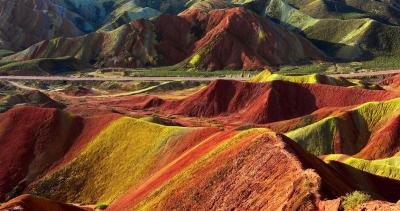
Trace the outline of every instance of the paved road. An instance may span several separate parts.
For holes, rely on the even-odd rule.
[[[227,79],[243,81],[248,80],[248,78],[242,77],[181,77],[84,77],[76,78],[78,77],[58,76],[0,76],[0,80],[29,80],[52,81],[211,81],[221,79]],[[380,76],[400,74],[400,70],[384,70],[386,71],[368,72],[360,73],[338,74],[332,74],[328,76],[350,78],[355,78],[375,76]]]
[[[240,77],[228,78],[230,77],[82,77],[76,78],[78,77],[56,76],[0,76],[0,80],[30,80],[53,81],[182,81],[211,81],[221,79],[244,80],[248,80],[248,78]]]

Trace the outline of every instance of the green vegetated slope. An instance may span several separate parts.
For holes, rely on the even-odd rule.
[[[130,22],[131,21],[143,18],[147,19],[159,16],[161,12],[155,9],[148,7],[144,7],[146,8],[139,7],[132,2],[128,2],[119,7],[115,10],[111,12],[110,16],[110,20],[101,27],[100,30],[112,30],[124,24],[126,24]]]
[[[287,136],[294,140],[314,155],[323,155],[341,153],[353,155],[359,152],[365,147],[376,132],[391,118],[399,114],[400,110],[400,98],[382,102],[372,102],[361,105],[349,111],[346,111],[336,115],[328,117],[301,128],[296,129],[286,133]]]
[[[289,28],[303,34],[306,37],[332,57],[345,60],[366,59],[381,59],[390,56],[395,56],[399,55],[399,50],[400,42],[398,38],[400,35],[400,27],[396,25],[390,25],[379,16],[371,11],[360,9],[346,5],[338,5],[338,12],[330,12],[337,6],[327,5],[321,1],[297,1],[272,0],[266,7],[262,15],[272,17]],[[319,13],[328,15],[324,16],[314,15]],[[348,9],[339,9],[344,6]]]
[[[61,5],[78,14],[87,22],[91,24],[92,31],[99,30],[111,30],[116,28],[131,21],[143,18],[148,19],[156,17],[162,14],[177,14],[190,7],[198,3],[205,5],[206,4],[210,5],[221,4],[222,1],[204,0],[99,0],[95,1],[89,0],[66,0]],[[229,1],[225,2],[229,4]]]
[[[35,60],[39,58],[45,59],[50,58],[56,58],[62,56],[72,57],[86,64],[102,66],[120,66],[125,65],[128,63],[153,63],[155,59],[155,50],[152,45],[153,43],[152,34],[148,35],[150,42],[141,43],[143,45],[137,48],[131,48],[139,38],[139,33],[144,33],[149,34],[151,30],[148,23],[144,23],[144,32],[139,31],[133,24],[126,24],[114,30],[105,32],[101,31],[91,33],[83,36],[70,38],[62,37],[41,42],[25,50],[10,56],[3,59],[5,61],[14,61],[29,60],[25,63],[34,65],[39,61],[47,61],[45,60]],[[17,67],[21,63],[9,64]],[[10,68],[2,66],[2,68],[10,69]],[[132,54],[137,57],[132,58]]]
[[[392,1],[372,1],[354,0],[336,1],[314,0],[286,0],[286,2],[305,13],[313,17],[318,18],[325,19],[329,18],[338,19],[351,19],[360,18],[371,17],[380,21],[391,24],[399,24],[399,16],[395,14],[399,9],[393,6]]]
[[[5,50],[1,49],[1,46],[0,49],[0,58],[7,56],[12,55],[14,52],[10,50]]]
[[[374,160],[367,160],[348,156],[339,154],[332,154],[324,157],[324,161],[333,166],[337,165],[334,161],[339,162],[360,170],[376,175],[393,179],[400,180],[400,154],[389,158]]]
[[[161,13],[178,13],[186,7],[186,0],[163,0],[165,1],[158,0],[154,1],[144,0],[100,0],[96,1],[88,0],[66,0],[60,5],[78,14],[87,22],[91,25],[87,30],[108,29],[120,26],[133,20],[140,18],[149,18],[157,16]]]

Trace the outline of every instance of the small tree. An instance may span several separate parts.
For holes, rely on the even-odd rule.
[[[360,191],[354,191],[354,192],[346,194],[346,195],[343,199],[343,201],[341,205],[344,210],[348,210],[353,208],[358,205],[370,200],[371,198],[372,197],[368,194]]]
[[[104,203],[102,203],[98,204],[95,208],[96,209],[105,210],[108,206],[108,205]]]

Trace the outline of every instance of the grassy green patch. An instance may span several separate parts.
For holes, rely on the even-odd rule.
[[[298,66],[289,65],[287,66],[282,66],[280,69],[277,73],[285,75],[296,74],[306,74],[319,73],[323,73],[329,70],[330,67],[332,67],[332,64],[324,63],[320,64],[310,64]]]
[[[96,205],[95,209],[98,209],[103,210],[107,209],[108,205],[104,203],[99,203],[101,204]]]
[[[248,124],[244,124],[246,125],[242,125],[235,129],[238,131],[244,131],[249,130],[254,128],[258,128],[257,127],[256,125]]]
[[[343,199],[343,201],[341,205],[344,210],[348,210],[353,208],[358,205],[368,201],[372,198],[371,197],[369,194],[359,191],[354,191],[354,192],[347,194]]]
[[[360,61],[343,62],[337,63],[330,62],[322,63],[318,63],[303,65],[289,65],[280,67],[280,69],[277,73],[284,75],[299,75],[319,73],[334,74],[344,73],[365,72],[370,72],[396,69],[400,69],[400,57],[387,55],[381,55],[383,56],[378,56],[370,60]]]
[[[15,52],[8,50],[0,49],[0,58],[8,56],[13,54]]]
[[[381,70],[396,69],[400,69],[400,59],[399,57],[391,56],[380,56],[370,60],[360,62],[359,67],[359,68],[364,69],[375,71]],[[353,63],[343,63],[343,65],[345,65],[355,67],[354,65],[350,65]]]

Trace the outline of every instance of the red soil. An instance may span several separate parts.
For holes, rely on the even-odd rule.
[[[15,210],[32,211],[83,211],[94,210],[92,209],[86,208],[82,208],[75,206],[58,202],[39,197],[34,196],[30,195],[22,195],[10,200],[10,201],[0,205],[0,210],[9,211]]]
[[[158,154],[156,160],[158,160],[154,164],[149,170],[149,176],[155,173],[166,166],[180,156],[210,137],[221,131],[215,128],[200,128],[202,129],[197,129],[178,139],[171,140],[166,147],[166,150],[164,150]]]
[[[394,88],[400,88],[400,75],[395,75],[397,76],[390,77],[383,80],[379,83],[379,85],[384,86],[388,86]]]
[[[183,99],[162,99],[156,96],[144,95],[146,96],[133,96],[93,101],[86,105],[79,106],[70,111],[84,110],[92,107],[100,112],[105,112],[108,108],[108,113],[113,108],[123,111],[136,111],[140,113],[157,112],[166,115],[172,114],[190,117],[201,117],[214,118],[226,126],[229,125],[234,126],[246,124],[255,124],[262,125],[266,124],[270,127],[277,128],[279,132],[284,132],[292,127],[301,126],[307,118],[311,118],[315,120],[321,119],[332,114],[336,114],[340,111],[344,111],[352,107],[366,102],[387,100],[400,97],[400,93],[383,90],[371,90],[316,84],[300,84],[281,81],[276,81],[268,83],[256,83],[225,80],[218,80],[213,82],[206,88]],[[289,121],[273,124],[268,124],[285,120]],[[299,118],[309,114],[309,117]]]
[[[92,95],[94,94],[92,90],[84,87],[72,87],[74,88],[70,88],[64,91],[63,92],[68,95],[75,96],[85,96]]]
[[[325,56],[316,48],[306,40],[293,34],[272,22],[268,22],[255,14],[242,8],[222,9],[209,10],[208,8],[194,7],[180,14],[179,16],[165,15],[159,17],[155,23],[155,29],[159,42],[156,47],[158,51],[162,56],[163,63],[167,65],[175,64],[182,61],[192,55],[200,53],[201,57],[199,63],[195,65],[198,68],[214,70],[226,68],[241,69],[250,69],[263,68],[272,65],[296,63],[309,59],[321,59]],[[302,47],[295,50],[287,44],[294,42]],[[266,37],[261,40],[259,40],[259,30],[265,31]]]
[[[201,37],[194,45],[193,53],[200,52],[202,57],[200,63],[195,65],[199,68],[212,70],[225,68],[242,69],[251,69],[264,68],[268,66],[273,65],[296,63],[309,59],[321,59],[325,56],[320,51],[303,38],[295,36],[294,34],[271,22],[265,20],[250,11],[243,8],[219,9],[210,11],[197,8],[192,8],[179,15],[189,21],[193,28]],[[296,49],[292,48],[295,44],[303,47]],[[262,37],[260,39],[260,32],[261,31]]]
[[[341,199],[339,198],[331,200],[324,200],[319,202],[318,205],[319,211],[336,211],[341,210]]]
[[[191,121],[182,122],[180,117],[176,120],[179,124],[196,126],[196,117],[212,118],[226,127],[235,127],[247,124],[262,126],[272,128],[277,132],[286,132],[291,129],[307,125],[307,122],[314,122],[331,115],[340,113],[360,104],[373,101],[382,101],[400,97],[400,93],[384,90],[372,90],[315,84],[300,84],[281,81],[276,81],[268,83],[257,83],[222,80],[218,80],[211,83],[208,87],[182,99],[163,99],[157,96],[148,95],[98,99],[89,100],[85,103],[72,103],[66,110],[75,114],[82,115],[104,114],[114,112],[123,113],[127,115],[138,117],[156,112],[161,116],[166,115],[178,115]]]
[[[378,210],[385,211],[393,211],[400,210],[400,203],[392,203],[381,201],[373,200],[375,201],[370,201],[357,206],[354,208],[353,209],[353,210],[372,211],[380,211]]]
[[[75,122],[77,120],[71,117],[69,121],[66,114],[55,109],[43,109],[35,107],[17,107],[5,113],[0,114],[0,158],[1,162],[0,169],[0,201],[5,199],[7,193],[11,191],[17,193],[24,189],[26,185],[40,175],[55,161],[62,157],[71,144],[71,140],[77,135]]]
[[[110,209],[113,210],[126,210],[132,207],[150,192],[178,173],[180,171],[195,161],[203,155],[210,151],[220,143],[225,140],[234,135],[234,132],[222,132],[214,135],[204,140],[197,145],[194,146],[183,153],[163,168],[160,169],[151,176],[146,182],[142,183],[139,187],[130,189],[121,197],[111,204]]]
[[[116,105],[124,107],[128,107],[135,110],[136,109],[147,109],[155,107],[157,107],[163,104],[165,100],[160,99],[160,98],[148,95],[143,96],[125,97],[114,100],[109,100],[101,103],[101,104],[106,105]]]
[[[261,124],[291,119],[309,114],[319,109],[326,107],[342,107],[356,105],[372,101],[380,101],[395,98],[400,96],[400,94],[381,90],[368,90],[356,88],[350,88],[326,85],[312,84],[300,84],[281,81],[276,81],[269,83],[256,83],[222,80],[213,81],[207,88],[183,100],[167,101],[158,108],[173,114],[202,117],[229,116],[229,119],[241,120],[243,122],[256,123]]]
[[[340,180],[334,172],[321,161],[307,153],[298,146],[293,148],[296,144],[280,136],[266,134],[261,137],[247,137],[235,144],[200,166],[190,177],[169,193],[168,197],[161,200],[153,209],[160,210],[197,210],[234,209],[297,210],[310,210],[317,209],[316,201],[319,197],[322,176],[322,184],[329,186],[335,194],[341,194],[353,190]],[[139,189],[133,194],[129,193],[117,200],[109,207],[113,210],[124,210],[135,207]],[[321,177],[313,171],[307,167],[314,167]]]
[[[177,16],[171,15],[162,15],[157,18],[157,22],[155,24],[155,32],[159,40],[160,40],[156,47],[158,51],[163,57],[163,63],[166,65],[170,65],[175,64],[182,61],[190,55],[194,40],[190,35],[191,31],[191,24],[183,18]]]
[[[366,146],[358,153],[354,156],[360,158],[372,160],[376,159],[380,159],[394,156],[396,154],[400,151],[400,116],[398,115],[393,117],[383,126],[382,126],[380,130],[374,133],[372,137]]]

